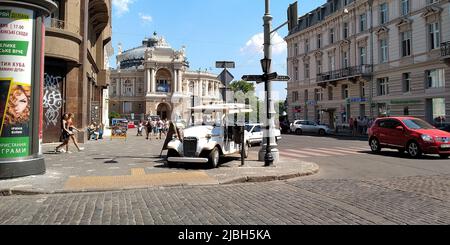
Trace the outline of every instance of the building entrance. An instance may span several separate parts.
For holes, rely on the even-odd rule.
[[[157,115],[163,120],[171,119],[170,118],[170,108],[167,103],[162,103],[158,105],[157,110]]]

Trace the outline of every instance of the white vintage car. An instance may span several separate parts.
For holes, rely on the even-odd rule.
[[[244,151],[246,158],[248,155],[248,135],[243,127],[235,126],[235,123],[229,118],[234,118],[233,115],[252,111],[244,104],[215,104],[213,105],[200,106],[191,108],[196,112],[200,112],[204,115],[207,114],[215,119],[200,123],[201,125],[187,127],[183,131],[182,135],[182,140],[176,138],[169,142],[167,146],[168,150],[167,157],[167,162],[169,167],[175,163],[201,163],[206,164],[211,168],[218,167],[220,158],[224,156],[240,153],[240,149],[242,138],[242,133],[244,133],[245,150]]]

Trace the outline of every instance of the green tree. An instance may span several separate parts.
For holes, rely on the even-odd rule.
[[[247,93],[253,91],[255,91],[255,87],[253,83],[249,83],[249,82],[242,80],[238,80],[240,81],[233,81],[229,86],[229,87],[233,92],[242,91],[243,93]]]

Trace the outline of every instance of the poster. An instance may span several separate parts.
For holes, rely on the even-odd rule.
[[[33,42],[34,14],[32,10],[2,6],[0,8],[0,124],[0,158],[7,158],[26,157],[30,155],[30,136],[31,114],[32,74]]]
[[[128,122],[126,119],[112,119],[111,134],[111,139],[116,138],[122,138],[126,139],[127,138]]]

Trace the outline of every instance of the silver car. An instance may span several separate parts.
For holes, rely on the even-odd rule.
[[[290,126],[290,128],[291,132],[300,135],[304,133],[314,133],[322,136],[331,133],[331,130],[328,126],[324,125],[320,125],[314,122],[306,120],[297,120],[295,121]]]

